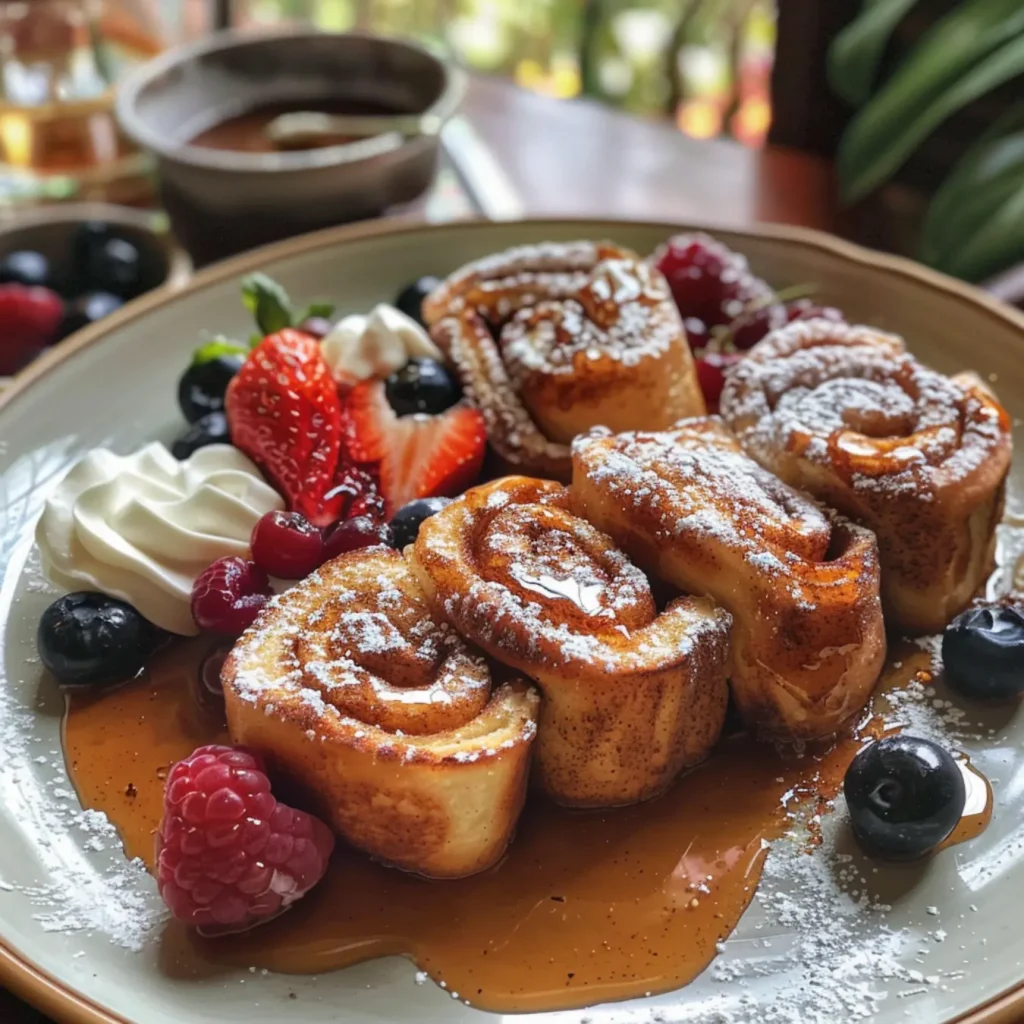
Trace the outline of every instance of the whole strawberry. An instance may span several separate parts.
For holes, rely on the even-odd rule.
[[[286,499],[290,510],[299,512],[315,525],[326,526],[338,519],[344,503],[339,495],[327,497],[334,484],[341,443],[341,407],[334,379],[321,355],[319,343],[308,334],[289,328],[267,337],[252,352],[227,389],[225,405],[232,442],[256,462]]]
[[[201,747],[170,769],[165,792],[164,813],[158,835],[157,881],[162,898],[176,919],[207,931],[241,931],[281,913],[310,890],[324,875],[335,841],[328,827],[311,815],[279,803],[271,793],[270,783],[257,758],[246,750],[217,745]]]
[[[11,283],[0,285],[0,376],[15,373],[28,363],[46,346],[56,340],[64,313],[64,302],[55,292],[43,287],[27,287],[20,284]]]

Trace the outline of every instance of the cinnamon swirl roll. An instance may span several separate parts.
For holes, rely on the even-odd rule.
[[[522,807],[539,698],[521,679],[494,687],[487,664],[437,615],[401,554],[378,546],[341,556],[272,601],[234,648],[221,671],[231,740],[262,753],[272,771],[303,789],[341,836],[384,862],[431,877],[458,877],[484,870],[502,856]]]
[[[824,510],[747,458],[717,417],[682,421],[672,432],[612,434],[599,428],[573,442],[572,509],[612,537],[639,564],[687,592],[711,596],[733,614],[731,683],[734,697],[744,719],[763,733],[790,740],[833,734],[865,705],[883,665],[886,647],[879,592],[878,550],[872,533]]]
[[[663,275],[631,252],[607,243],[578,242],[520,247],[470,264],[453,275],[423,303],[423,311],[435,341],[453,360],[467,394],[483,411],[490,444],[513,470],[568,480],[571,464],[568,442],[577,434],[599,423],[616,430],[665,427],[681,417],[703,414],[704,404],[683,326]]]
[[[644,800],[666,787],[680,770],[705,758],[721,731],[727,702],[726,667],[730,616],[707,599],[681,597],[659,612],[646,577],[598,529],[569,512],[567,491],[556,483],[512,476],[474,488],[422,524],[415,546],[415,559],[452,624],[493,657],[535,679],[543,693],[534,764],[535,777],[553,800],[570,806],[613,806]]]
[[[722,414],[750,455],[790,484],[803,489],[877,533],[881,558],[883,599],[889,624],[911,632],[936,632],[969,603],[992,569],[996,526],[1002,515],[1004,485],[1011,461],[1011,435],[1008,414],[974,375],[948,378],[924,367],[904,352],[902,339],[870,328],[813,320],[795,323],[768,336],[731,372],[721,399]]]

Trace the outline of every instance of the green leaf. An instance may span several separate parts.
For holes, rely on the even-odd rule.
[[[327,302],[313,302],[296,318],[296,323],[300,324],[304,321],[311,318],[318,318],[331,319],[335,311],[335,304]]]
[[[256,348],[263,341],[266,336],[259,333],[255,333],[249,336],[249,346],[250,350]]]
[[[829,49],[827,61],[827,71],[830,85],[837,95],[852,106],[859,107],[867,101],[875,84],[883,55],[896,26],[919,0],[873,0],[856,18],[837,34]]]
[[[964,0],[925,35],[888,82],[851,122],[841,141],[837,162],[842,189],[847,199],[856,200],[886,181],[902,165],[925,138],[952,113],[1024,71],[1024,5],[1018,0]]]
[[[253,315],[259,328],[265,336],[294,325],[294,313],[289,296],[283,287],[263,273],[255,273],[243,279],[241,286],[244,305]]]
[[[930,204],[922,227],[919,255],[923,262],[938,265],[945,262],[951,250],[961,245],[964,238],[975,230],[1009,199],[1024,179],[1024,105],[1007,112],[992,125],[959,161],[937,191]]]
[[[990,217],[938,264],[939,269],[969,281],[980,281],[1014,265],[1024,259],[1024,179],[1021,179],[1016,191],[993,212]]]
[[[237,355],[248,356],[249,348],[224,336],[216,336],[193,351],[192,365],[202,365],[224,355]]]

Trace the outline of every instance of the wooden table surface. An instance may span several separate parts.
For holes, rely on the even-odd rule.
[[[751,150],[728,141],[697,141],[686,138],[669,125],[634,118],[586,101],[564,102],[533,95],[497,79],[473,77],[464,107],[466,118],[501,166],[521,203],[524,215],[629,217],[650,220],[704,220],[738,227],[761,221],[783,222],[830,230],[837,222],[831,165],[819,158],[781,149]],[[48,1024],[49,1020],[0,988],[0,1021],[4,1024]]]

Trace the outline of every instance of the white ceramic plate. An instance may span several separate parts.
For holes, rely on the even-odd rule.
[[[238,300],[237,277],[259,267],[282,281],[298,301],[331,297],[342,312],[363,311],[418,275],[447,272],[468,259],[531,240],[608,237],[646,253],[671,232],[665,225],[535,221],[521,224],[474,224],[425,229],[361,227],[330,232],[262,251],[203,273],[185,288],[148,297],[38,363],[0,401],[0,674],[0,975],[6,984],[62,1021],[191,1024],[238,1022],[496,1024],[504,1018],[466,1007],[432,984],[417,986],[411,963],[393,957],[317,978],[226,972],[200,980],[181,980],[160,969],[161,911],[151,879],[124,861],[116,837],[83,816],[65,776],[60,738],[61,698],[40,670],[34,650],[35,623],[53,595],[40,579],[31,550],[32,525],[55,478],[86,449],[105,444],[125,453],[152,438],[170,440],[180,428],[174,385],[202,330],[246,334],[248,325]],[[526,1018],[533,1024],[632,1024],[873,1020],[883,1022],[1010,1021],[1024,1008],[1020,897],[1024,886],[1024,717],[1015,713],[931,704],[948,696],[941,690],[906,704],[906,715],[919,731],[933,730],[967,751],[994,783],[995,819],[983,836],[915,867],[876,869],[846,843],[841,808],[826,821],[826,846],[810,858],[781,841],[773,852],[758,896],[715,964],[690,987],[651,999]],[[805,231],[772,228],[750,233],[719,231],[725,242],[747,253],[756,271],[778,286],[810,281],[854,318],[903,333],[916,354],[945,372],[971,367],[992,380],[1013,415],[1024,411],[1024,319],[967,288],[908,264]],[[1001,537],[1005,585],[1024,546],[1010,524]],[[1012,483],[1008,517],[1024,515],[1020,470]]]

